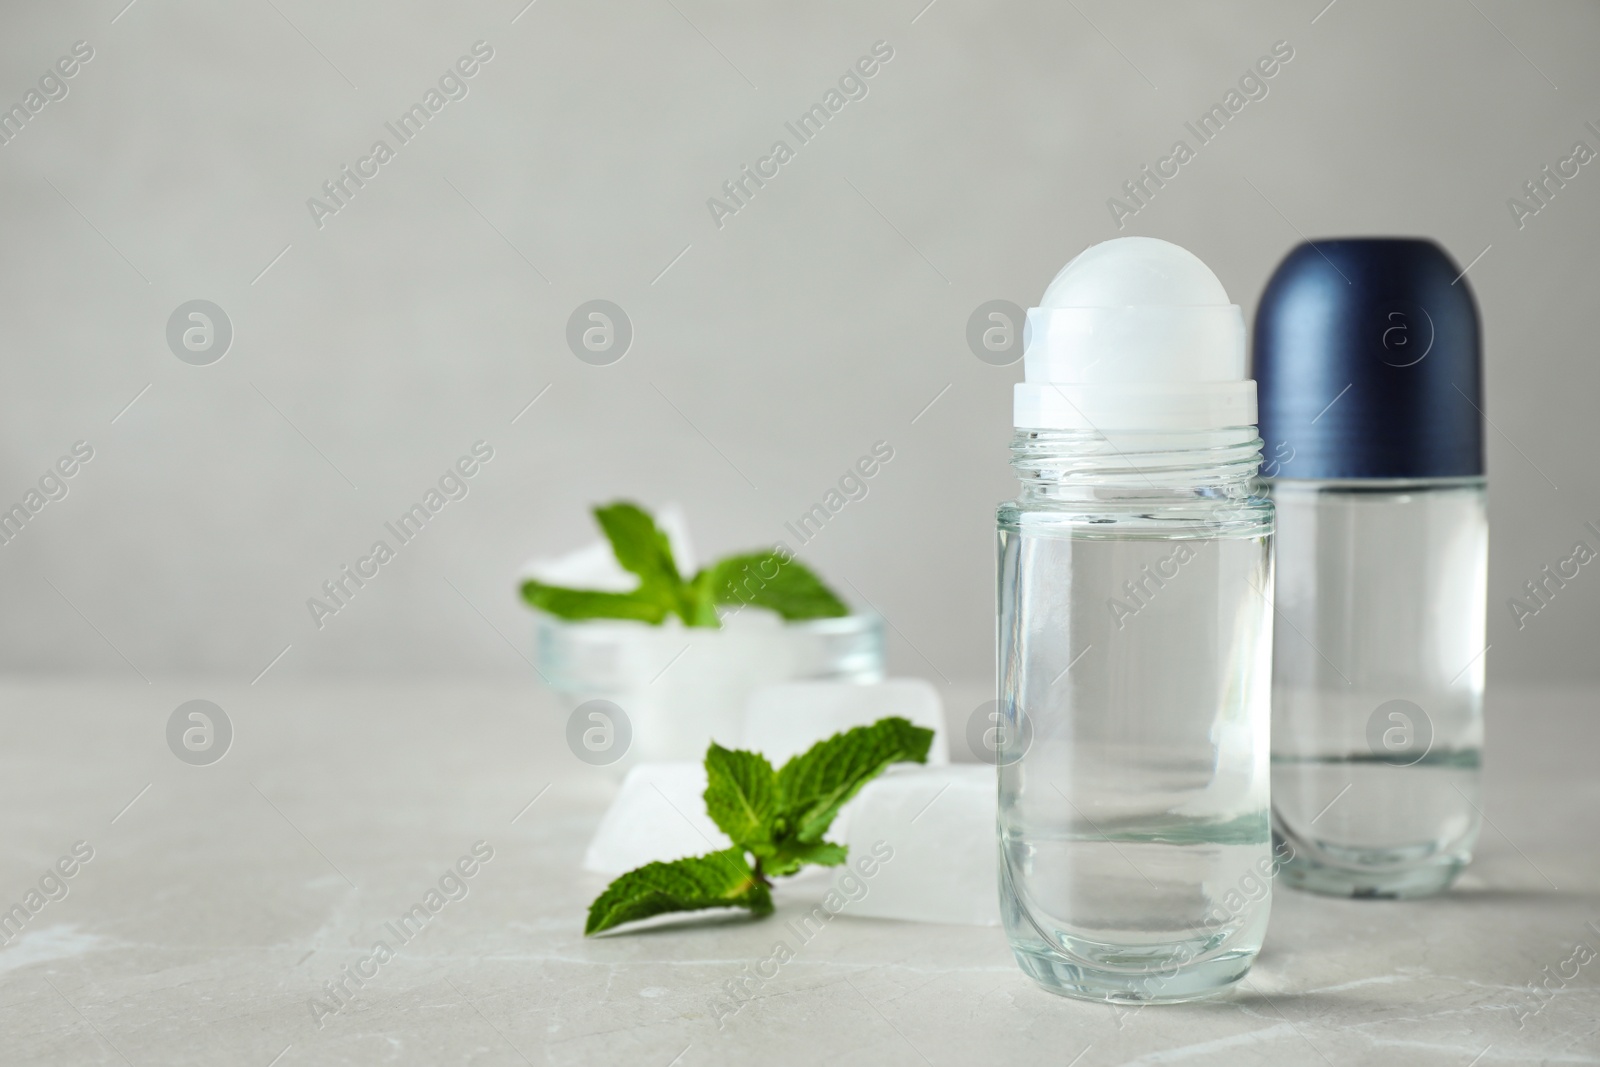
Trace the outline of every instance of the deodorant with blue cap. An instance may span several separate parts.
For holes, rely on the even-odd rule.
[[[1462,269],[1434,241],[1410,238],[1319,239],[1297,246],[1274,271],[1256,312],[1253,356],[1264,445],[1262,474],[1277,511],[1275,600],[1278,622],[1272,685],[1272,795],[1275,844],[1292,857],[1279,873],[1285,884],[1326,894],[1354,897],[1414,897],[1443,892],[1469,862],[1480,825],[1479,767],[1483,735],[1487,538],[1479,318]]]

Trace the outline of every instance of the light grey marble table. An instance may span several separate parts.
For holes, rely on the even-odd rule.
[[[783,923],[799,914],[806,892],[781,893],[777,916],[762,922],[712,917],[677,927],[588,941],[579,936],[585,908],[604,880],[578,871],[582,851],[616,781],[571,757],[553,704],[532,684],[297,685],[266,679],[257,687],[197,681],[143,685],[11,682],[3,686],[3,827],[0,906],[39,904],[0,950],[0,1063],[276,1065],[339,1064],[963,1064],[1409,1064],[1600,1063],[1600,959],[1538,998],[1529,988],[1560,972],[1578,943],[1600,946],[1600,734],[1595,692],[1491,692],[1485,828],[1478,859],[1447,898],[1417,903],[1330,900],[1279,890],[1266,947],[1244,988],[1215,1001],[1123,1013],[1042,993],[1020,974],[998,929],[920,925],[840,916],[804,945],[719,1029],[715,1006],[727,982],[770,955]],[[208,767],[180,763],[165,741],[171,711],[194,697],[216,701],[234,725],[230,752]],[[471,877],[448,878],[425,925],[404,943],[390,927],[466,858]],[[371,975],[337,1012],[311,1006],[349,967]],[[395,950],[387,961],[371,955],[380,938]]]

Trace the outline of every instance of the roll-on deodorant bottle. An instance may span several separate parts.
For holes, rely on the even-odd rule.
[[[1012,463],[1021,480],[1020,496],[998,511],[999,809],[1001,912],[1021,969],[1050,991],[1093,1000],[1120,1002],[1183,1001],[1221,991],[1247,974],[1263,940],[1276,861],[1270,843],[1268,759],[1272,508],[1250,492],[1261,458],[1254,383],[1246,379],[1244,319],[1216,277],[1195,255],[1165,241],[1133,236],[1092,246],[1064,267],[1028,316],[1024,382],[1016,386]]]
[[[1276,843],[1289,857],[1281,877],[1290,885],[1345,897],[1411,897],[1443,891],[1469,860],[1479,828],[1479,776],[1485,660],[1486,523],[1478,318],[1467,280],[1438,244],[1421,239],[1334,239],[1298,245],[1276,269],[1260,302],[1254,330],[1254,370],[1261,389],[1262,472],[1277,509],[1276,607],[1278,612],[1273,683],[1272,789]]]

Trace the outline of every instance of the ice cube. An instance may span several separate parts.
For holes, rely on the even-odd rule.
[[[928,764],[948,764],[949,754],[941,698],[933,685],[920,678],[897,678],[875,683],[860,683],[814,680],[791,681],[764,685],[753,692],[745,710],[742,747],[764,754],[776,768],[789,758],[836,733],[895,715],[936,731],[928,756]]]
[[[651,862],[671,860],[725,849],[732,843],[707,816],[703,795],[708,780],[702,764],[689,762],[643,763],[631,768],[586,850],[582,867],[587,870],[614,876]]]
[[[848,906],[851,915],[951,924],[999,925],[996,828],[997,806],[996,772],[992,766],[959,764],[933,767],[894,765],[866,786],[848,806],[844,838],[850,848],[848,862],[867,887],[862,896]],[[870,856],[871,876],[859,865]]]

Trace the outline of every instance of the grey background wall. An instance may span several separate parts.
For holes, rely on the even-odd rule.
[[[967,348],[967,317],[985,300],[1032,304],[1056,269],[1086,244],[1128,233],[1183,243],[1211,264],[1247,313],[1278,258],[1303,235],[1433,235],[1467,266],[1486,321],[1492,493],[1491,678],[1542,683],[1600,676],[1600,571],[1590,565],[1519,631],[1506,601],[1600,523],[1595,325],[1600,164],[1587,165],[1521,226],[1506,202],[1581,140],[1600,150],[1600,7],[1459,0],[1383,5],[1356,0],[1204,5],[883,0],[799,4],[674,0],[312,4],[306,0],[7,4],[0,16],[0,104],[18,103],[79,40],[94,54],[0,151],[0,352],[0,503],[10,507],[80,440],[94,455],[0,553],[0,663],[13,672],[212,673],[244,681],[273,672],[521,672],[530,629],[512,580],[523,560],[589,540],[588,504],[619,496],[684,505],[706,552],[771,544],[880,439],[895,457],[800,554],[890,617],[895,669],[969,684],[990,671],[992,505],[1009,494],[1009,395],[1021,368],[985,365]],[[428,527],[319,630],[305,603],[480,440],[494,456]],[[1106,203],[1281,40],[1294,59],[1121,230]],[[569,316],[592,298],[619,304],[635,331],[625,358],[605,367],[579,361],[565,341]],[[195,298],[221,306],[234,332],[224,359],[194,367],[168,348],[168,317]],[[881,40],[894,53],[809,144],[785,130]],[[385,130],[481,40],[494,52],[407,144]],[[306,202],[382,137],[395,154],[319,226]],[[795,153],[733,216],[715,220],[706,202],[783,138]]]

